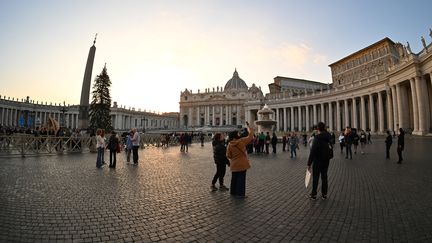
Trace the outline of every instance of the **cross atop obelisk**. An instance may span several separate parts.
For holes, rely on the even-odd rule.
[[[97,32],[95,38],[93,42],[93,44],[90,48],[86,65],[83,81],[79,110],[79,114],[78,118],[79,122],[78,127],[81,129],[87,129],[89,124],[89,108],[90,88],[92,75],[92,71],[94,60],[96,49],[95,45],[97,36]]]

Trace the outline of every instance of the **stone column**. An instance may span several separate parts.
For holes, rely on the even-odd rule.
[[[205,109],[205,125],[209,125],[210,121],[210,113],[209,115],[210,111],[210,107],[208,106],[206,106]]]
[[[320,106],[321,110],[320,113],[321,113],[320,117],[320,121],[325,123],[325,110],[324,103],[321,103]]]
[[[349,118],[348,103],[348,99],[345,99],[344,102],[344,118],[345,122],[344,127],[351,126],[349,123]]]
[[[401,128],[406,129],[407,125],[407,124],[404,123],[404,113],[407,112],[402,110],[403,105],[402,88],[400,84],[397,84],[396,87],[397,104],[398,110],[398,116],[399,128]]]
[[[392,97],[393,115],[393,130],[396,131],[398,130],[399,121],[398,112],[398,104],[397,99],[398,101],[398,95],[396,91],[396,86],[392,86],[391,88],[392,92]]]
[[[231,106],[229,104],[227,107],[227,125],[231,125],[231,112],[232,114],[231,110]]]
[[[196,109],[197,109],[196,114],[196,126],[200,126],[200,106],[197,106]]]
[[[352,101],[352,108],[353,106],[352,110],[353,114],[352,115],[352,124],[353,122],[352,126],[355,128],[358,128],[358,124],[357,109],[356,98],[353,98]]]
[[[287,131],[287,108],[283,108],[283,130],[284,132]]]
[[[393,115],[393,106],[391,90],[390,87],[386,92],[387,111],[387,130],[392,131],[393,131],[394,126]]]
[[[427,99],[428,95],[427,85],[425,80],[422,76],[417,76],[416,78],[415,76],[416,82],[416,87],[418,108],[419,120],[419,125],[418,134],[423,135],[429,132],[430,122],[430,117],[429,100]]]
[[[371,132],[375,132],[376,131],[375,124],[375,115],[374,102],[373,95],[371,94],[369,94],[369,120],[370,127],[369,127]]]
[[[379,133],[384,133],[384,110],[382,98],[382,93],[380,92],[378,92],[378,118],[378,129]]]
[[[305,129],[307,133],[310,129],[309,118],[309,107],[307,104],[305,107]]]
[[[365,130],[367,126],[366,121],[366,112],[365,101],[365,97],[363,96],[361,96],[361,129],[364,130]]]
[[[338,99],[336,102],[336,129],[337,131],[341,131],[342,130],[341,127],[341,116],[340,103]]]
[[[0,121],[0,125],[1,123],[3,126],[4,122],[4,107],[1,108],[2,110]]]
[[[330,101],[328,104],[329,109],[328,110],[329,123],[328,121],[329,125],[328,126],[331,131],[335,130],[332,128],[334,128],[333,125],[333,113],[332,104]]]
[[[302,131],[302,111],[301,106],[298,106],[298,130],[301,131]]]
[[[291,111],[291,118],[290,116],[291,120],[291,131],[292,131],[296,130],[294,128],[294,107],[290,107]]]
[[[279,112],[279,108],[276,108],[276,112],[275,116],[276,114],[276,119],[275,119],[277,122],[277,127],[276,125],[277,129],[275,130],[280,131],[280,127],[281,123]]]
[[[416,88],[417,90],[416,84],[416,80],[415,78],[411,78],[410,81],[411,92],[412,96],[413,114],[414,129],[413,131],[414,133],[418,132],[419,128],[419,120],[418,103],[418,99],[420,99],[421,98],[417,96],[417,93]]]
[[[316,106],[318,105],[314,104],[313,107],[313,122],[314,124],[312,125],[316,125],[317,123],[317,107]]]
[[[8,110],[6,107],[5,110],[6,108],[5,112],[4,125],[9,126],[8,121],[9,113],[8,115]]]

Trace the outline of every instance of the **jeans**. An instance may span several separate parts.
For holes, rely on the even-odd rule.
[[[127,162],[130,162],[130,158],[131,152],[132,149],[126,149],[126,158]]]
[[[212,186],[213,184],[214,186],[219,178],[219,182],[220,186],[224,185],[224,178],[226,171],[226,164],[218,163],[220,164],[216,164],[216,173],[213,178],[212,182]]]
[[[296,157],[296,145],[294,144],[295,145],[290,145],[290,148],[291,158],[294,157]]]
[[[102,159],[104,151],[104,148],[103,147],[99,147],[98,149],[97,147],[97,156],[96,167],[99,168],[102,166]]]
[[[239,196],[245,196],[246,178],[246,170],[244,171],[236,172],[232,172],[232,178],[230,188],[230,192],[232,195]]]
[[[133,151],[133,160],[134,164],[138,164],[138,150],[139,146],[135,146],[135,144],[132,149]]]
[[[320,161],[322,162],[314,162],[313,164],[312,179],[313,177],[312,190],[311,196],[315,196],[317,195],[317,191],[318,183],[320,175],[321,175],[322,189],[321,188],[322,195],[327,195],[328,187],[328,179],[327,174],[329,163],[329,161],[324,162]]]

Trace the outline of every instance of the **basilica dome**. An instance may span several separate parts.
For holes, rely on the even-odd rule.
[[[237,70],[235,70],[235,71],[232,78],[227,82],[224,88],[225,91],[238,90],[248,90],[248,87],[244,80],[241,79],[238,74]]]

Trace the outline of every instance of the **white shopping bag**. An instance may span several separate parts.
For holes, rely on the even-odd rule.
[[[311,172],[307,169],[306,168],[305,183],[305,187],[307,188],[310,182],[311,176]]]

